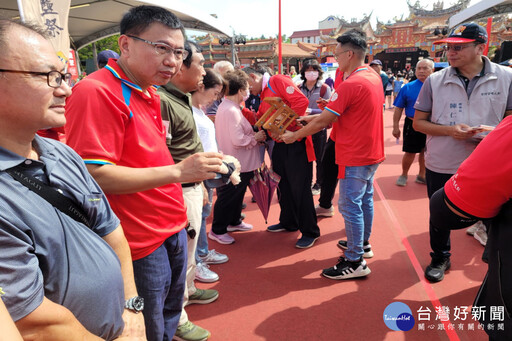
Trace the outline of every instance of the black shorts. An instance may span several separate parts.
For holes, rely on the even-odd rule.
[[[385,96],[391,96],[393,94],[393,90],[385,90]]]
[[[418,132],[414,130],[412,125],[413,121],[411,118],[406,117],[404,122],[403,133],[403,146],[402,151],[410,153],[419,153],[425,148],[426,140],[426,135],[422,133]]]

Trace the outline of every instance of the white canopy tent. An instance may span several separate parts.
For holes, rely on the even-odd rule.
[[[499,15],[512,12],[512,0],[482,0],[474,5],[469,7],[450,17],[449,22],[449,26],[450,28],[464,22],[475,21],[475,20],[487,18],[492,16]]]
[[[217,19],[207,14],[202,13],[196,8],[192,9],[185,4],[177,1],[161,0],[71,0],[71,6],[69,14],[69,33],[72,47],[77,50],[89,44],[106,37],[119,33],[119,23],[124,13],[127,12],[130,8],[144,4],[148,4],[163,7],[171,11],[178,16],[186,29],[196,30],[230,36],[228,28]],[[19,17],[17,0],[2,0],[0,3],[0,16],[10,18],[14,18]]]

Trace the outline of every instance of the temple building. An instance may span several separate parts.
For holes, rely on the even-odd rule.
[[[375,41],[369,46],[369,53],[370,59],[380,59],[385,70],[390,69],[394,71],[406,69],[414,67],[418,60],[428,57],[440,59],[442,55],[442,47],[432,43],[448,33],[448,21],[451,16],[466,8],[469,4],[470,0],[460,0],[450,7],[445,9],[442,1],[435,3],[432,10],[428,10],[422,7],[418,0],[413,6],[408,2],[410,14],[408,18],[394,18],[394,23],[389,22],[385,24],[377,20],[377,25],[375,37]]]
[[[433,4],[433,9],[422,7],[419,0],[412,4],[407,0],[409,10],[409,17],[396,17],[386,23],[377,20],[376,29],[371,26],[370,19],[373,13],[363,15],[362,19],[358,20],[354,18],[349,21],[331,15],[319,23],[319,28],[315,30],[297,31],[290,36],[292,44],[283,43],[283,64],[285,73],[292,64],[300,68],[302,60],[309,58],[316,58],[323,64],[337,66],[333,56],[336,45],[336,38],[348,30],[356,28],[365,32],[368,38],[368,51],[366,62],[376,59],[381,59],[385,70],[390,69],[395,72],[414,67],[419,60],[429,57],[437,61],[444,61],[444,57],[442,47],[432,43],[441,39],[449,33],[448,22],[450,17],[469,6],[470,0],[459,0],[445,9],[443,0]],[[237,63],[243,66],[255,64],[263,64],[277,70],[278,43],[276,38],[268,39],[247,41],[246,45],[236,45],[235,48],[238,56]],[[506,15],[500,15],[493,18],[489,43],[489,56],[496,61],[512,58],[512,20]],[[229,44],[222,47],[217,38],[212,37],[201,43],[206,51],[204,52],[207,63],[213,64],[218,60],[226,59],[231,60],[231,48]],[[477,23],[485,27],[487,23],[486,19]]]

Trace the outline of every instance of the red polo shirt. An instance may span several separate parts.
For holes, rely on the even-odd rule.
[[[339,178],[344,178],[344,166],[363,166],[375,164],[381,162],[385,159],[384,153],[383,130],[383,118],[382,103],[384,98],[380,76],[366,66],[362,66],[353,71],[349,77],[339,84],[325,109],[339,117],[333,126],[336,136],[336,145],[335,149],[336,163],[340,166]]]
[[[148,95],[144,94],[139,87],[131,82],[118,66],[115,60],[111,59],[106,67],[93,73],[73,87],[73,92],[66,102],[66,130],[67,142],[84,160],[85,164],[109,164],[134,168],[141,168],[165,166],[175,164],[166,145],[166,132],[161,120],[160,109],[160,99],[154,87],[147,89]],[[137,193],[117,195],[107,195],[112,209],[120,219],[125,234],[130,246],[133,260],[142,258],[150,254],[168,238],[185,227],[187,220],[186,211],[180,184],[171,184]]]
[[[258,119],[270,108],[270,104],[269,104],[263,100],[267,97],[278,97],[282,99],[284,103],[292,109],[298,116],[306,116],[306,110],[309,105],[309,101],[305,95],[302,92],[293,82],[290,77],[279,74],[271,77],[260,95],[261,103],[258,112]],[[306,139],[306,151],[310,162],[315,161],[315,156],[312,141],[310,135]],[[286,129],[290,131],[295,131],[301,128],[293,121]]]
[[[466,213],[479,218],[492,218],[498,214],[502,205],[512,198],[512,183],[511,179],[512,165],[512,116],[508,116],[487,136],[480,143],[472,153],[460,166],[457,171],[444,186],[446,197],[451,204]]]

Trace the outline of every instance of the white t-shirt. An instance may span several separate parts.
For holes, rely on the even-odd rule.
[[[203,110],[192,106],[193,111],[193,115],[197,130],[199,136],[203,147],[204,152],[218,152],[218,148],[215,136],[215,126],[211,119],[205,114]]]

